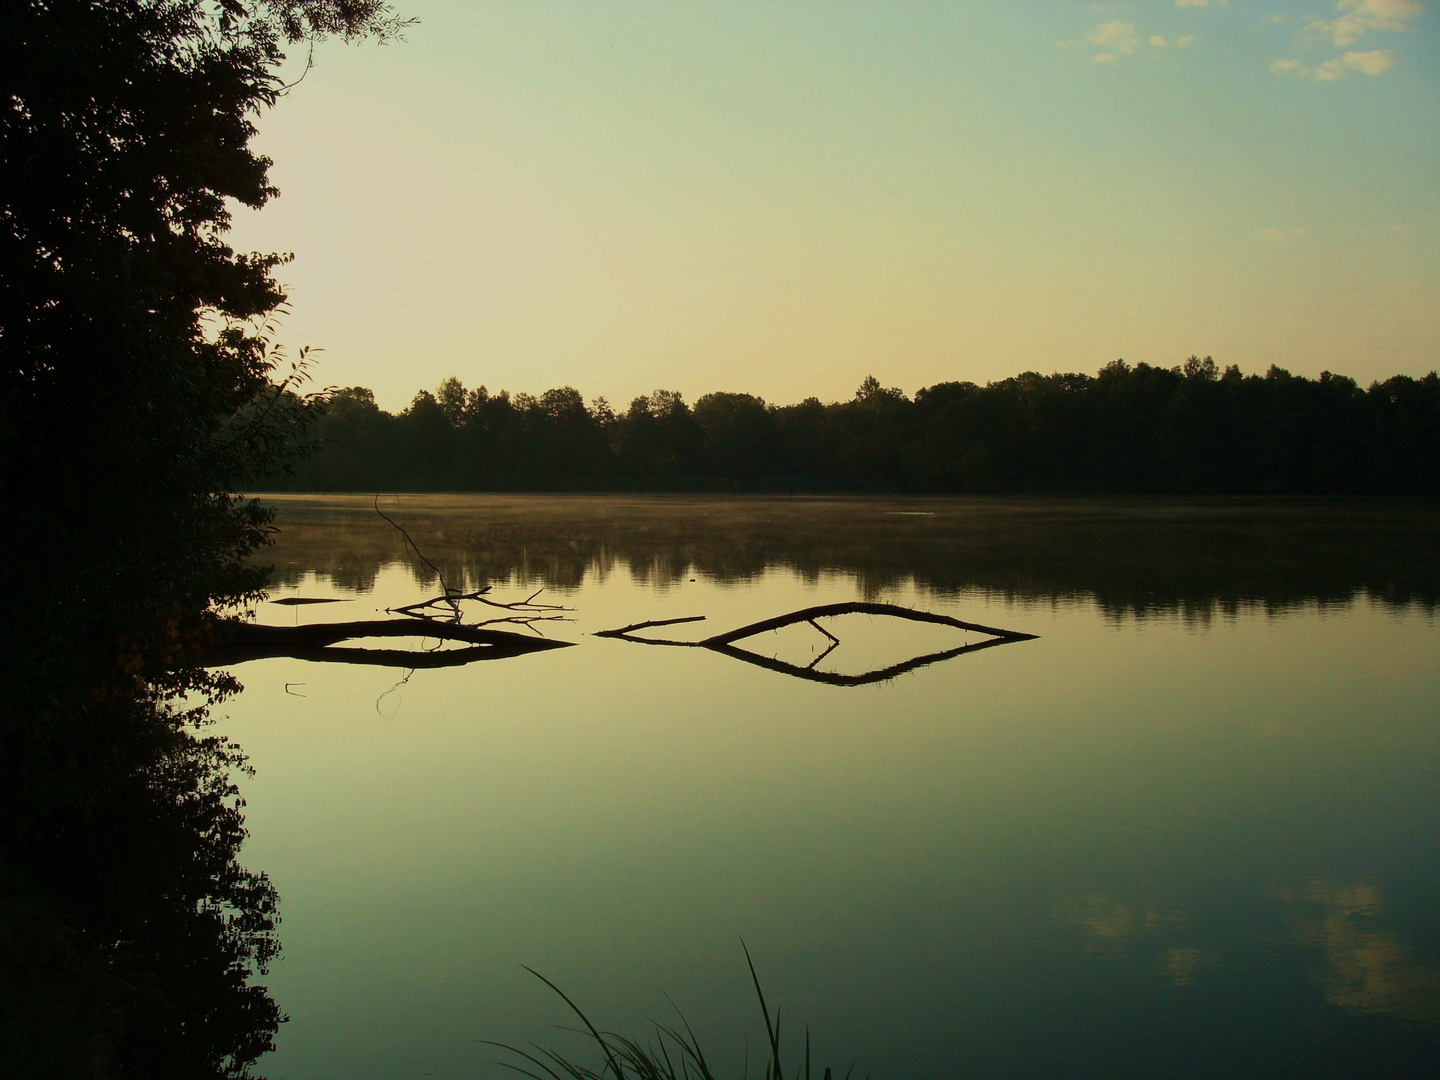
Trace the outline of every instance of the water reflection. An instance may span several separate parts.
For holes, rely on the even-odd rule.
[[[1165,976],[1177,986],[1189,986],[1205,971],[1220,964],[1220,954],[1212,950],[1207,951],[1192,947],[1169,947],[1164,954],[1163,969]]]
[[[245,765],[234,747],[219,739],[172,730],[151,733],[145,747],[115,747],[133,760],[82,810],[62,820],[46,820],[44,829],[11,849],[11,862],[0,879],[0,1033],[5,1075],[188,1078],[249,1075],[248,1067],[271,1049],[283,1016],[265,986],[254,981],[277,955],[278,896],[266,875],[243,869],[237,856],[246,831],[233,774]]]
[[[771,568],[789,568],[810,582],[824,572],[849,571],[867,600],[903,584],[940,595],[975,591],[1030,602],[1092,601],[1112,616],[1174,613],[1201,622],[1256,606],[1273,611],[1308,604],[1345,604],[1362,595],[1395,605],[1418,604],[1432,611],[1440,597],[1440,506],[1282,500],[1149,500],[804,498],[408,496],[381,499],[382,508],[399,517],[453,586],[469,589],[511,580],[568,590],[624,567],[638,583],[664,588],[698,574],[720,583],[754,580]],[[376,513],[369,497],[270,496],[281,508],[285,528],[272,555],[280,585],[293,585],[306,573],[317,573],[341,588],[368,591],[385,565],[408,564],[422,587],[433,585],[434,575]]]
[[[1301,891],[1275,890],[1274,898],[1290,907],[1297,941],[1324,950],[1325,966],[1318,977],[1326,1001],[1341,1008],[1366,1013],[1385,1013],[1406,1021],[1432,1025],[1440,1023],[1440,966],[1417,961],[1410,949],[1396,938],[1384,917],[1385,902],[1384,889],[1375,882],[1361,881],[1339,884],[1313,879]]]
[[[1359,1013],[1384,1014],[1413,1024],[1440,1025],[1440,966],[1417,959],[1386,922],[1384,888],[1372,880],[1339,884],[1312,879],[1299,887],[1273,887],[1266,895],[1285,910],[1291,944],[1307,951],[1319,950],[1324,962],[1308,974],[1327,1004]],[[1189,986],[1219,967],[1223,961],[1222,951],[1190,941],[1195,921],[1180,907],[1165,910],[1147,902],[1131,903],[1099,892],[1071,898],[1053,910],[1053,918],[1080,931],[1086,952],[1116,958],[1158,953],[1159,974],[1177,986]],[[1263,943],[1257,940],[1241,943],[1241,951],[1254,956]]]
[[[1138,907],[1119,901],[1099,892],[1069,901],[1055,910],[1054,917],[1078,928],[1087,935],[1087,948],[1100,951],[1121,950],[1131,945],[1143,934],[1153,934],[1169,927],[1185,927],[1188,921],[1183,909],[1163,911],[1148,902]]]
[[[577,620],[539,629],[580,646],[488,664],[399,673],[278,657],[247,663],[229,727],[261,766],[248,786],[258,862],[273,871],[287,900],[287,963],[277,970],[276,994],[292,1015],[271,1068],[286,1076],[488,1075],[474,1038],[550,1041],[544,1024],[566,1020],[528,990],[520,961],[553,975],[623,1032],[671,991],[738,1076],[742,1047],[722,1045],[752,1017],[753,992],[733,974],[737,932],[761,950],[782,992],[840,1054],[893,1076],[1430,1076],[1440,1041],[1433,1008],[1437,726],[1435,510],[1312,504],[1006,503],[876,500],[406,499],[389,508],[454,587],[520,600],[544,584]],[[781,615],[883,601],[1038,635],[1021,649],[992,648],[891,681],[842,691],[696,645]],[[352,598],[334,609],[267,605],[262,617],[278,626],[374,616],[436,592],[434,577],[363,499],[282,503],[281,595]],[[954,627],[880,628],[889,619],[855,614],[795,624],[733,643],[793,670],[863,674],[951,648]],[[645,648],[595,635],[622,626],[675,637],[682,647]]]

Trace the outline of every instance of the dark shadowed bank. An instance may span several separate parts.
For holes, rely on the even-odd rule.
[[[1026,373],[981,387],[967,382],[940,383],[908,396],[868,378],[849,402],[775,406],[743,393],[710,393],[688,406],[678,393],[657,390],[617,414],[602,397],[588,404],[569,386],[536,396],[469,390],[453,377],[395,416],[377,408],[370,390],[356,386],[334,393],[318,432],[323,450],[295,471],[266,481],[276,491],[684,491],[997,493],[1342,494],[1440,496],[1440,378],[1397,376],[1361,389],[1352,379],[1326,373],[1312,380],[1273,367],[1261,377],[1193,357],[1172,369],[1115,361],[1095,375]]]
[[[204,731],[209,707],[239,687],[201,666],[215,621],[258,598],[265,573],[245,559],[269,539],[270,511],[233,493],[293,459],[315,402],[298,392],[303,370],[286,371],[270,322],[285,300],[274,274],[284,257],[236,254],[225,242],[231,201],[258,208],[272,196],[267,159],[250,151],[255,119],[281,95],[284,50],[329,37],[393,37],[403,26],[380,0],[33,0],[0,4],[0,381],[0,500],[7,517],[0,543],[0,587],[7,604],[0,668],[0,1075],[30,1077],[242,1077],[271,1045],[283,1014],[259,980],[276,951],[277,896],[267,879],[238,863],[245,830],[234,774],[245,767],[239,748]]]

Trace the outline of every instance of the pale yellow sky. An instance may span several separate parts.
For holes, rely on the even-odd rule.
[[[502,4],[399,0],[422,20],[401,46],[324,48],[313,71],[259,126],[282,197],[259,214],[238,214],[234,239],[241,248],[295,251],[286,340],[324,348],[321,383],[369,385],[390,409],[453,372],[468,384],[536,392],[565,383],[618,404],[654,388],[747,390],[777,402],[848,397],[866,373],[910,392],[943,379],[996,380],[1026,369],[1091,371],[1117,357],[1171,366],[1194,351],[1254,371],[1275,363],[1309,375],[1327,368],[1361,379],[1426,372],[1440,362],[1440,10],[1429,0],[1321,0],[1315,3],[953,3]]]

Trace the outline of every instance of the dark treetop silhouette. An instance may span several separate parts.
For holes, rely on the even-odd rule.
[[[458,491],[585,490],[981,493],[1107,493],[1440,495],[1440,378],[1397,376],[1363,390],[1352,380],[1327,373],[1312,381],[1273,367],[1261,377],[1194,357],[1172,369],[1114,362],[1095,375],[1027,373],[982,387],[962,382],[938,384],[907,397],[868,378],[851,401],[825,405],[815,398],[779,408],[749,394],[711,393],[688,406],[677,392],[657,391],[616,414],[602,397],[589,405],[569,386],[537,397],[467,389],[453,377],[396,416],[378,409],[369,390],[357,387],[336,392],[318,429],[324,449],[289,476],[266,481],[275,490],[350,491]]]

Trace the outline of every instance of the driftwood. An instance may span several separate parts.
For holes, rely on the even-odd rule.
[[[410,618],[328,623],[289,627],[233,622],[224,628],[220,643],[207,650],[206,666],[225,666],[255,659],[286,657],[303,660],[413,668],[443,668],[567,647],[571,644],[513,632],[441,621],[418,622]],[[376,637],[419,637],[466,643],[471,647],[447,650],[376,649],[336,646],[341,641]]]
[[[437,597],[385,610],[397,619],[325,623],[286,627],[232,621],[224,624],[205,657],[206,666],[226,666],[255,659],[285,657],[306,660],[420,669],[451,667],[567,647],[574,643],[545,640],[535,623],[550,621],[568,621],[563,613],[573,610],[564,606],[535,602],[543,587],[521,601],[505,602],[489,599],[490,585],[466,593],[449,585],[441,568],[424,554],[404,526],[381,511],[377,494],[374,507],[377,514],[399,532],[409,549],[437,576],[443,593]],[[375,637],[404,637],[462,642],[470,647],[457,649],[377,649],[338,646],[338,642]],[[463,624],[461,602],[473,601],[508,613],[474,624]],[[271,603],[293,606],[344,601],[339,598],[286,597]],[[528,635],[492,628],[498,624],[516,625],[532,632]]]
[[[812,607],[743,626],[733,630],[695,641],[688,641],[637,636],[639,630],[702,621],[704,616],[645,621],[598,633],[594,636],[618,639],[646,645],[703,648],[752,664],[795,677],[832,685],[855,686],[888,680],[911,670],[971,652],[1019,641],[1036,639],[1035,635],[961,621],[948,616],[887,604],[863,602],[845,602]],[[840,644],[839,639],[817,623],[817,619],[848,614],[872,614],[946,626],[987,635],[987,640],[917,657],[857,676],[815,670],[818,664]],[[760,633],[779,629],[800,623],[807,623],[831,641],[822,653],[805,666],[784,662],[738,647],[735,643]]]

